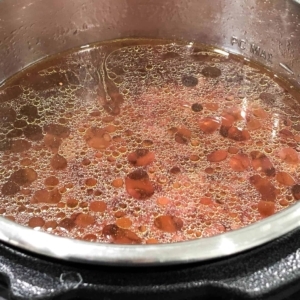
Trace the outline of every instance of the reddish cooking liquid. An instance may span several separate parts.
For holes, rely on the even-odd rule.
[[[299,120],[300,106],[294,96],[296,92],[264,70],[236,56],[219,54],[208,48],[156,40],[120,40],[78,49],[48,58],[21,72],[6,82],[0,90],[0,214],[18,223],[58,235],[91,241],[135,244],[142,243],[167,243],[211,236],[246,226],[281,210],[300,199],[300,124]]]

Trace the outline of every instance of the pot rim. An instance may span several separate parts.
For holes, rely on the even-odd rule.
[[[0,240],[18,248],[49,257],[67,261],[96,264],[123,266],[147,266],[170,265],[197,262],[220,258],[239,253],[243,251],[248,250],[266,243],[286,234],[300,226],[300,202],[299,202],[271,216],[240,229],[224,233],[211,237],[197,239],[189,241],[165,244],[147,245],[122,245],[82,241],[53,235],[48,233],[35,230],[18,224],[1,216],[0,219]]]

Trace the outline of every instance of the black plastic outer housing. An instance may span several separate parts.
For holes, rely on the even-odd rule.
[[[233,256],[218,260],[206,262],[172,266],[150,267],[115,267],[65,262],[31,254],[0,243],[0,295],[6,299],[20,300],[35,299],[74,299],[79,300],[102,299],[106,300],[115,299],[173,299],[215,299],[234,300],[259,299],[282,300],[300,299],[300,230],[297,230],[281,238],[255,249]]]

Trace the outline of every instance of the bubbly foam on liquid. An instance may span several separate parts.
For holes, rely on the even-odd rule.
[[[121,40],[98,44],[82,50],[78,49],[49,58],[21,72],[6,82],[0,90],[0,214],[18,223],[58,235],[91,241],[135,244],[175,242],[211,236],[243,227],[278,212],[300,199],[300,145],[300,104],[286,89],[284,82],[278,82],[266,71],[233,55],[224,56],[204,47],[192,47],[182,44],[156,40]]]

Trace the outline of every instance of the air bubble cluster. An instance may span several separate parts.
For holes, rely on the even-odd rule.
[[[169,243],[211,236],[246,226],[282,210],[300,199],[300,106],[295,88],[291,94],[284,81],[274,81],[267,70],[242,61],[239,56],[223,56],[206,46],[195,46],[159,40],[133,40],[129,39],[96,44],[83,50],[76,49],[50,58],[24,70],[6,82],[0,90],[0,214],[20,224],[61,236],[97,242],[131,244]]]

